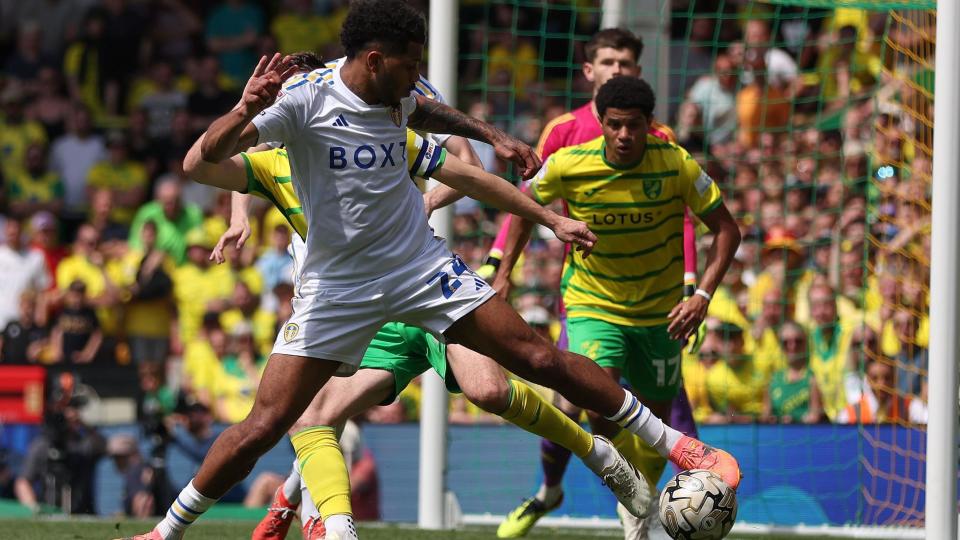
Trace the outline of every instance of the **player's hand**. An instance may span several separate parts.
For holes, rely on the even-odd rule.
[[[583,258],[587,258],[598,240],[596,236],[588,227],[585,223],[564,217],[558,216],[559,220],[551,228],[558,238],[565,243],[571,243],[575,245],[577,250],[582,252]]]
[[[239,252],[249,237],[251,233],[250,225],[248,220],[232,220],[229,227],[220,238],[209,256],[209,260],[216,262],[218,264],[225,262],[225,257],[223,253],[226,243],[231,241],[236,240],[236,247]]]
[[[509,301],[510,293],[512,288],[512,284],[509,277],[509,272],[497,272],[497,273],[492,282],[492,286],[498,296],[499,296],[505,301]]]
[[[703,296],[695,295],[680,303],[672,309],[668,316],[671,321],[668,326],[668,333],[672,339],[686,341],[693,332],[696,331],[706,316],[709,303]]]
[[[542,162],[535,152],[530,146],[515,138],[503,133],[493,144],[496,155],[501,159],[512,162],[519,168],[522,178],[526,180],[534,176],[542,166]]]
[[[296,66],[281,61],[280,53],[276,53],[268,60],[267,56],[262,56],[252,75],[243,89],[241,100],[241,106],[245,108],[246,114],[250,116],[257,114],[273,104],[280,92],[284,80],[296,73]]]

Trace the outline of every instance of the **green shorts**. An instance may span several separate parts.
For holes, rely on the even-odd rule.
[[[579,317],[568,319],[567,324],[570,351],[589,357],[602,367],[619,369],[622,376],[641,397],[654,400],[671,400],[677,395],[681,384],[681,342],[670,338],[666,325],[643,327],[624,326],[596,319]]]
[[[445,345],[427,332],[419,328],[401,323],[392,322],[383,326],[369,345],[360,365],[360,369],[381,369],[390,372],[395,377],[395,389],[393,394],[381,404],[386,405],[392,403],[411,381],[426,371],[432,368],[445,380],[447,389],[455,394],[461,392],[453,373],[448,370]]]

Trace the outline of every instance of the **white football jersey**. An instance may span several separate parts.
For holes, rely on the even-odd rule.
[[[445,249],[444,243],[435,238],[427,222],[421,194],[410,179],[405,153],[407,116],[417,107],[413,96],[404,98],[399,106],[368,105],[347,88],[339,76],[343,61],[338,61],[334,67],[325,67],[287,86],[273,105],[252,120],[259,132],[259,141],[278,141],[287,146],[294,186],[308,224],[306,248],[300,279],[315,279],[332,284],[351,284],[365,282],[388,274],[429,250]]]

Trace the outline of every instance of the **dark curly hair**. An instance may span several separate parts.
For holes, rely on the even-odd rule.
[[[315,53],[310,51],[300,51],[289,55],[291,63],[296,66],[299,70],[309,72],[323,67],[324,65],[323,59]]]
[[[625,109],[640,109],[647,119],[651,119],[656,102],[654,92],[648,83],[644,80],[632,77],[618,76],[607,81],[599,90],[595,99],[595,104],[598,114],[601,120],[608,108]]]
[[[387,53],[400,53],[406,50],[410,42],[426,44],[426,25],[423,14],[402,0],[354,0],[342,27],[340,40],[347,57],[352,59],[361,51],[375,42]]]

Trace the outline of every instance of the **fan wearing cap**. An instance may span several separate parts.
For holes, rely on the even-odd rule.
[[[761,257],[763,272],[758,275],[756,281],[750,289],[749,316],[754,319],[758,317],[762,311],[764,298],[770,289],[779,287],[792,303],[796,303],[805,296],[813,277],[813,271],[803,269],[805,258],[794,233],[783,226],[775,225],[768,230],[765,237]],[[797,307],[797,321],[804,321],[803,313],[807,312],[805,305]]]

